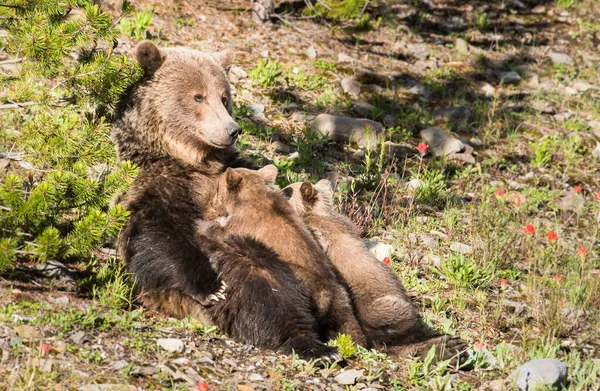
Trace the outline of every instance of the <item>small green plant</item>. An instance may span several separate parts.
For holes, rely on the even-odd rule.
[[[556,4],[558,8],[570,8],[574,5],[576,0],[557,0],[557,2]]]
[[[118,261],[113,259],[104,264],[93,279],[92,284],[92,291],[93,297],[100,305],[111,308],[116,309],[125,307],[129,307],[132,301],[133,287],[125,270],[125,266]]]
[[[124,18],[120,20],[119,27],[120,31],[126,36],[133,37],[137,40],[141,40],[148,37],[146,36],[146,32],[151,23],[153,19],[153,7],[150,5],[148,5],[145,11],[136,13],[132,18]]]
[[[477,289],[483,287],[489,283],[494,276],[494,270],[490,267],[482,267],[475,262],[472,258],[457,252],[452,252],[445,261],[442,262],[439,268],[430,268],[435,272],[450,282],[460,287],[472,289]]]
[[[329,341],[328,345],[337,347],[340,353],[344,359],[349,359],[355,356],[357,352],[357,347],[353,340],[351,336],[346,334],[340,334],[333,340]]]
[[[418,202],[430,205],[440,205],[445,203],[447,195],[447,188],[442,170],[423,166],[419,175],[417,176],[418,182],[415,193],[415,197]]]
[[[485,14],[479,14],[476,19],[476,23],[477,27],[483,30],[488,28],[490,24],[487,18],[487,15]]]
[[[330,62],[323,60],[314,60],[313,62],[313,66],[318,69],[323,71],[327,71],[334,72],[338,69],[335,62]]]
[[[278,59],[267,59],[265,60],[260,60],[259,64],[250,71],[249,74],[250,78],[257,84],[264,88],[271,87],[275,85],[282,74],[282,66]]]

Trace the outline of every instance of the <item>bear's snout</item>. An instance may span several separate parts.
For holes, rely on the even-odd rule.
[[[232,138],[230,139],[234,140],[238,137],[242,130],[241,126],[234,122],[227,127],[227,134]]]

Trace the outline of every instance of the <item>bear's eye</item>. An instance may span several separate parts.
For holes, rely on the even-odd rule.
[[[228,98],[227,96],[223,96],[222,98],[222,102],[225,107],[228,107],[228,102],[229,104]]]
[[[194,100],[199,103],[201,103],[205,100],[204,96],[200,95],[202,94],[197,94],[195,95],[194,96]]]

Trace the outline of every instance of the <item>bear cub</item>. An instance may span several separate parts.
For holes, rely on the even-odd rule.
[[[317,324],[313,316],[310,298],[300,287],[289,266],[280,260],[276,253],[253,238],[234,235],[230,235],[216,222],[201,220],[197,222],[197,238],[202,251],[207,254],[212,267],[218,274],[219,281],[234,288],[227,290],[227,296],[206,306],[207,311],[213,319],[214,323],[235,340],[260,347],[280,350],[286,353],[295,352],[301,358],[306,360],[319,359],[329,362],[343,359],[336,348],[323,344],[319,339]]]
[[[326,255],[279,189],[274,184],[277,174],[277,168],[271,164],[257,171],[241,168],[234,169],[228,168],[220,178],[215,198],[210,202],[205,215],[207,219],[221,222],[228,234],[251,237],[274,251],[289,267],[299,282],[302,290],[310,296],[322,338],[333,338],[339,332],[351,335],[354,341],[363,346],[367,346],[367,340],[354,312],[349,294]]]
[[[422,322],[417,308],[412,304],[407,296],[404,288],[395,273],[376,258],[363,243],[350,220],[335,211],[331,193],[331,186],[329,180],[321,180],[316,185],[306,182],[292,184],[281,190],[315,236],[333,264],[349,287],[357,311],[357,315],[363,326],[367,339],[376,347],[388,347],[388,353],[424,356],[433,344],[443,345],[442,359],[449,359],[456,355],[456,349],[461,350],[464,343],[460,340],[438,335]],[[410,348],[402,348],[398,345],[410,345]]]

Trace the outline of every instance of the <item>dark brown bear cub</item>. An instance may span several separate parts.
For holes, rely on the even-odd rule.
[[[303,290],[309,294],[315,307],[315,314],[321,328],[323,337],[332,338],[339,332],[351,335],[356,343],[366,346],[367,342],[361,327],[357,320],[346,288],[341,284],[335,271],[327,257],[281,192],[274,184],[277,173],[276,167],[271,165],[256,171],[241,168],[237,169],[229,169],[221,176],[215,198],[207,211],[206,216],[214,220],[225,219],[224,227],[228,233],[252,237],[275,251],[283,262],[287,263],[300,283]]]
[[[281,191],[290,201],[294,208],[311,230],[348,286],[353,298],[359,319],[362,323],[366,336],[375,347],[388,347],[391,352],[425,355],[433,344],[446,345],[442,358],[447,359],[457,354],[456,348],[462,348],[463,341],[437,335],[423,323],[416,307],[412,304],[407,296],[404,288],[395,273],[376,258],[366,247],[356,232],[352,223],[348,218],[336,213],[331,196],[331,189],[329,181],[323,180],[314,185],[308,182],[294,183]],[[407,346],[402,349],[399,345]]]
[[[198,241],[203,252],[209,257],[211,264],[218,274],[219,279],[233,288],[228,290],[226,299],[217,301],[207,308],[215,323],[222,330],[239,342],[250,343],[258,347],[274,348],[287,353],[295,352],[302,360],[321,359],[330,362],[343,359],[336,348],[326,345],[319,341],[318,329],[310,298],[302,289],[288,265],[280,260],[276,253],[252,238],[227,234],[219,224],[214,222],[200,221],[197,226]]]

